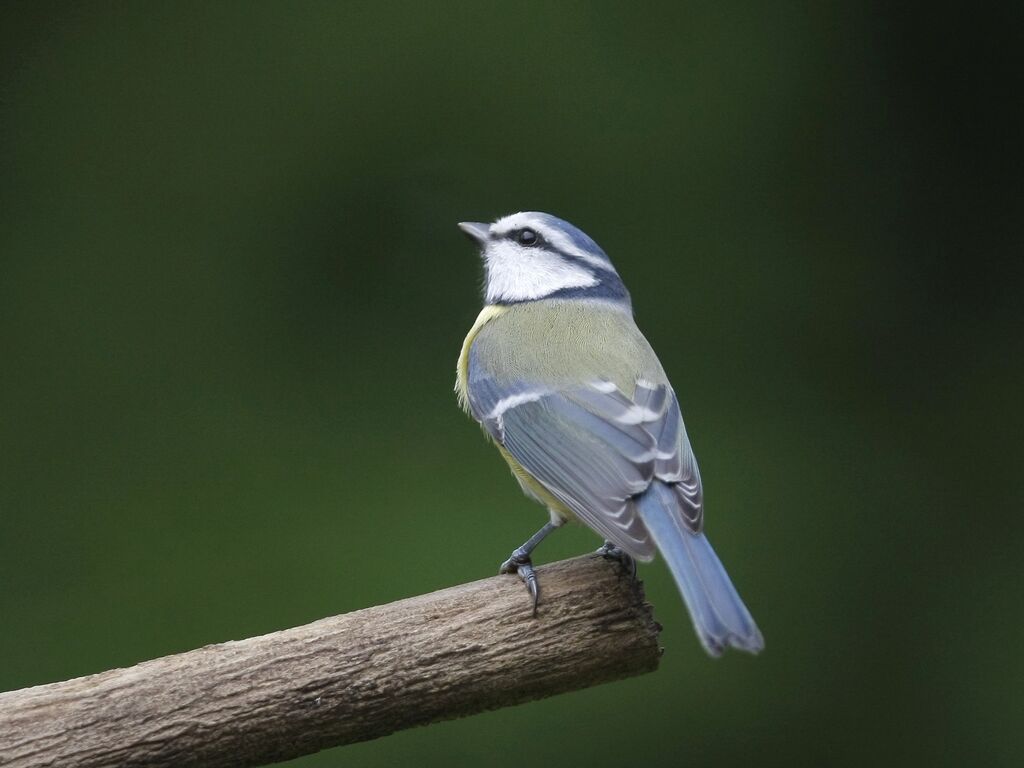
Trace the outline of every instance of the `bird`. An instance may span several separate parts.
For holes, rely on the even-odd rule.
[[[534,549],[550,533],[569,521],[580,521],[606,540],[599,553],[622,560],[635,572],[635,561],[650,562],[657,553],[664,558],[686,605],[699,640],[709,655],[719,657],[728,647],[755,654],[764,649],[763,637],[704,533],[703,489],[697,463],[684,425],[678,399],[657,356],[634,320],[631,296],[605,251],[581,229],[551,214],[529,211],[504,216],[491,223],[462,222],[457,225],[479,248],[484,266],[484,305],[464,341],[458,358],[455,389],[460,404],[482,427],[502,455],[525,494],[547,508],[550,520],[502,563],[500,573],[517,574],[528,587],[535,617],[541,589],[531,560]]]

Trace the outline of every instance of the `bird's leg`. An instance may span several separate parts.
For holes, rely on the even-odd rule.
[[[596,552],[605,558],[617,560],[631,577],[636,577],[637,569],[634,558],[610,541],[606,541]]]
[[[539,597],[539,586],[534,568],[531,559],[532,552],[545,537],[559,526],[552,522],[548,522],[522,545],[512,552],[511,557],[500,566],[500,573],[504,574],[517,573],[526,585],[533,599],[533,615],[536,616]]]

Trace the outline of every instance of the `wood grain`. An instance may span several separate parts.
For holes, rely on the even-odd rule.
[[[0,766],[7,768],[123,766],[259,766],[296,757],[331,747],[380,737],[398,730],[515,704],[654,670],[659,662],[658,627],[639,584],[616,563],[594,555],[538,567],[543,592],[538,617],[532,618],[528,595],[516,577],[499,576],[253,638],[219,644],[81,678],[0,694]]]

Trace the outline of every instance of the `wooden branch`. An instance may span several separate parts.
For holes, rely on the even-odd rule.
[[[289,759],[339,745],[377,738],[401,729],[519,703],[654,670],[659,663],[658,626],[638,584],[618,564],[594,555],[538,567],[542,593],[538,618],[532,618],[528,594],[515,576],[495,577],[257,637],[215,645],[85,677],[0,694],[0,765],[6,768],[122,766],[256,766]]]

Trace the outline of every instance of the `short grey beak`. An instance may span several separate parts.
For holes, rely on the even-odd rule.
[[[487,242],[489,235],[489,224],[477,222],[462,222],[457,225],[467,236],[482,246]]]

